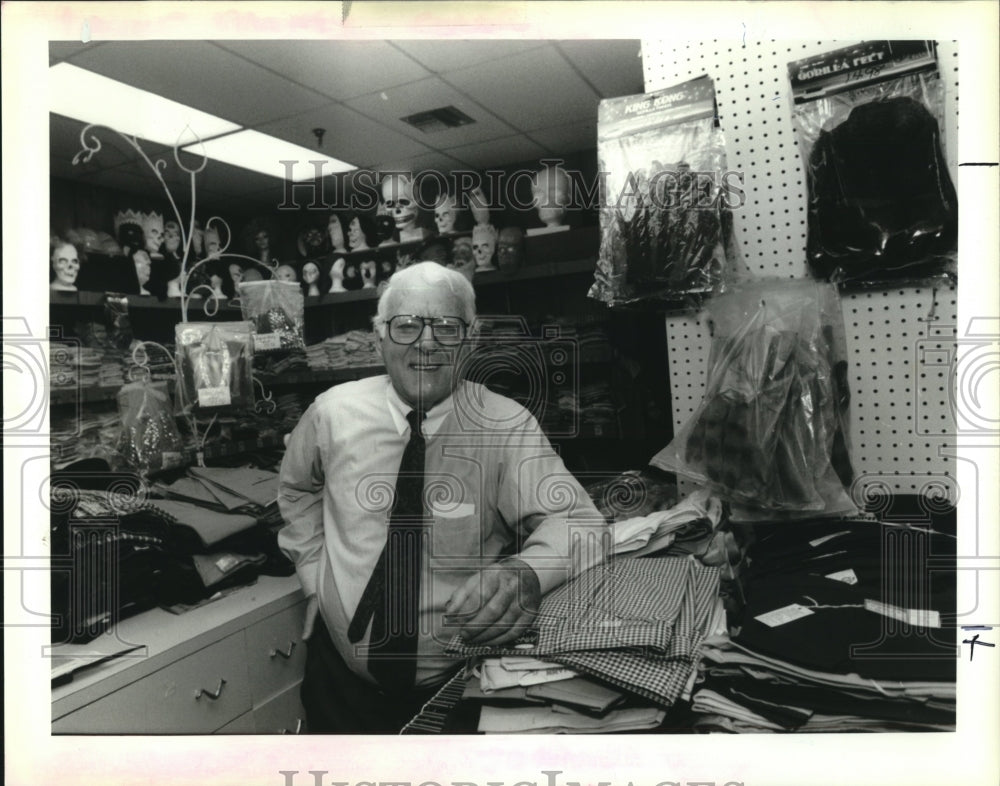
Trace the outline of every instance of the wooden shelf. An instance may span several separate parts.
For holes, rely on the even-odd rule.
[[[511,273],[492,271],[476,273],[473,280],[474,287],[490,287],[524,281],[558,277],[594,271],[596,264],[596,256],[582,259],[527,265]],[[333,306],[344,303],[373,300],[378,299],[378,291],[375,287],[339,293],[330,293],[318,296],[305,298],[305,309]],[[106,294],[98,292],[68,292],[50,291],[50,306],[98,306],[103,304]],[[131,310],[169,310],[180,311],[180,298],[168,298],[161,301],[154,296],[124,295]],[[239,305],[226,300],[220,300],[218,314],[240,314]],[[188,307],[189,315],[203,315],[202,306],[204,299],[189,300]]]
[[[385,367],[381,365],[349,367],[336,369],[295,372],[281,375],[280,378],[270,378],[260,377],[260,380],[265,387],[284,387],[293,385],[308,384],[337,383],[356,380],[385,373]]]

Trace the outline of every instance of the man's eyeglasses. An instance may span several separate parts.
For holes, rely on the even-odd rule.
[[[455,346],[460,344],[465,337],[467,326],[465,321],[457,317],[436,317],[432,318],[413,315],[397,315],[388,320],[387,325],[389,338],[395,343],[403,345],[409,345],[414,343],[421,337],[425,325],[430,325],[434,339],[439,343],[445,346]]]

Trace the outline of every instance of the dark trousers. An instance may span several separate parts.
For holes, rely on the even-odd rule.
[[[395,734],[418,713],[423,705],[440,689],[440,685],[399,694],[390,695],[356,675],[346,664],[333,643],[321,617],[317,616],[313,633],[308,640],[304,679],[301,686],[301,699],[306,712],[308,732],[326,734]]]

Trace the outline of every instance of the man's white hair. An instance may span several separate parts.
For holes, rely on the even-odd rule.
[[[460,315],[470,327],[475,319],[475,292],[471,283],[463,274],[432,261],[423,261],[398,271],[392,275],[378,302],[377,312],[373,319],[373,325],[378,332],[396,312],[397,305],[407,292],[446,288],[458,299],[461,311]]]

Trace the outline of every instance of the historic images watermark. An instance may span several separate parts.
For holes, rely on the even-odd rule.
[[[619,778],[615,781],[596,780],[590,776],[584,781],[568,780],[561,782],[558,777],[564,773],[559,770],[541,770],[542,779],[537,778],[515,781],[428,781],[419,782],[415,781],[364,780],[350,781],[327,779],[331,771],[326,770],[294,770],[279,770],[278,774],[283,778],[279,786],[560,786],[560,782],[566,786],[645,786],[645,784]],[[647,786],[746,786],[743,780],[709,780],[665,779]]]
[[[591,176],[577,169],[560,169],[566,176],[569,188],[559,193],[533,190],[532,183],[538,172],[531,169],[499,170],[454,170],[447,173],[432,169],[419,171],[358,169],[348,174],[346,187],[337,178],[326,177],[324,160],[310,161],[316,177],[312,180],[293,182],[292,173],[298,160],[282,160],[286,173],[282,202],[276,208],[284,211],[345,209],[363,212],[377,209],[383,201],[382,184],[406,182],[415,206],[423,210],[432,210],[440,194],[452,194],[459,210],[474,205],[490,210],[507,209],[525,213],[539,207],[558,207],[592,211],[604,207],[624,209],[640,196],[660,210],[676,208],[715,210],[721,208],[733,210],[741,208],[747,199],[744,189],[745,176],[742,171],[693,170],[684,166],[673,168],[653,166],[649,171],[634,171],[615,179],[620,185],[614,188],[609,185],[610,174],[602,170]],[[541,165],[558,166],[562,161],[545,159]]]

